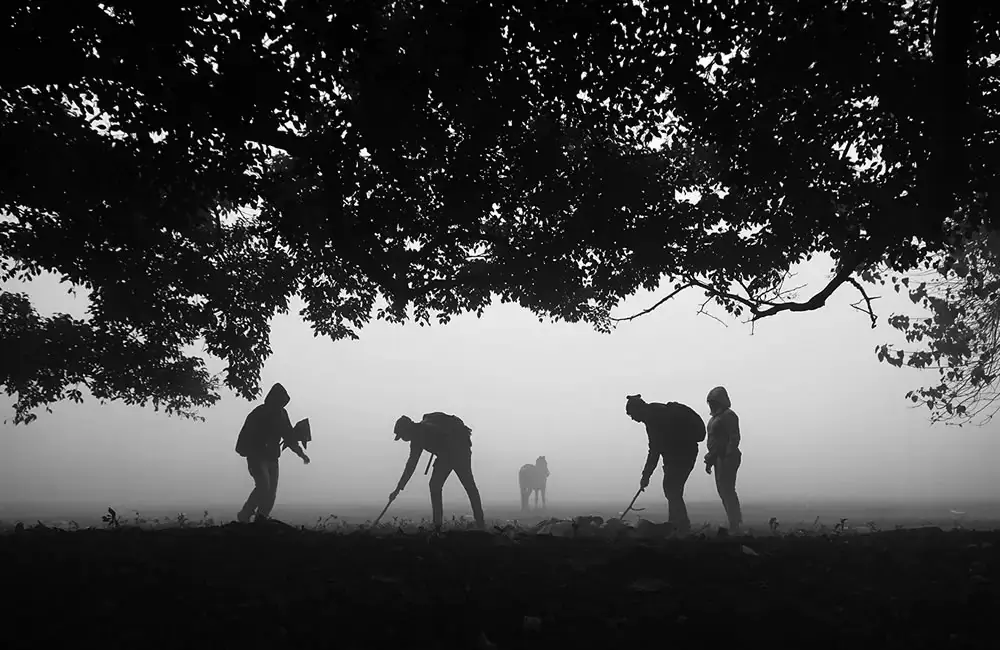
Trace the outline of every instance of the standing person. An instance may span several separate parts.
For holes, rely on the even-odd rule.
[[[705,457],[706,471],[710,475],[714,467],[717,489],[725,510],[731,531],[736,532],[742,523],[741,506],[736,490],[736,479],[742,456],[739,446],[741,439],[738,416],[731,408],[731,402],[725,387],[719,386],[712,389],[706,397],[711,416],[708,425],[707,453]]]
[[[310,460],[294,437],[293,428],[285,407],[291,399],[281,383],[275,383],[268,392],[263,403],[254,408],[247,417],[238,437],[236,448],[237,453],[247,459],[247,468],[256,485],[237,516],[239,522],[246,523],[255,515],[255,522],[266,522],[275,503],[279,472],[279,457],[283,447],[289,448],[301,458],[306,465]]]
[[[443,520],[443,486],[453,470],[468,494],[476,524],[481,529],[485,527],[481,498],[472,473],[471,456],[471,431],[459,417],[439,412],[424,414],[421,422],[416,422],[404,415],[397,420],[394,428],[395,440],[401,439],[410,443],[410,454],[397,487],[390,495],[390,503],[404,489],[417,466],[422,452],[426,450],[437,456],[429,483],[434,526],[441,527]]]
[[[659,459],[663,458],[663,489],[669,508],[668,520],[678,531],[686,532],[691,526],[683,496],[685,484],[697,461],[698,445],[706,437],[706,426],[700,415],[690,407],[677,402],[661,403],[647,403],[637,394],[627,396],[626,413],[635,421],[645,424],[649,443],[647,457],[639,487],[645,489]]]

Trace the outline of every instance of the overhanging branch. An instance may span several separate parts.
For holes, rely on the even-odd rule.
[[[613,322],[622,322],[631,321],[650,313],[682,291],[696,285],[688,283],[677,288],[671,293],[657,302],[652,306],[637,313],[631,316],[622,318],[609,318]]]
[[[648,308],[630,316],[621,318],[611,318],[611,322],[622,322],[631,321],[650,313],[686,289],[694,287],[702,289],[712,297],[737,303],[746,308],[750,313],[751,317],[748,322],[752,323],[783,312],[803,312],[812,311],[822,308],[833,293],[842,285],[849,282],[855,286],[861,293],[867,309],[855,307],[871,316],[873,328],[877,318],[871,307],[871,301],[878,298],[869,297],[859,283],[851,277],[862,259],[860,254],[855,253],[848,258],[851,262],[843,261],[834,277],[820,290],[805,302],[775,302],[771,299],[764,299],[764,294],[746,297],[726,291],[721,291],[713,285],[688,277],[686,282]],[[777,291],[776,296],[786,295],[788,291]]]

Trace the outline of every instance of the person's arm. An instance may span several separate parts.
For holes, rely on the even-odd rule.
[[[286,449],[291,449],[293,453],[301,459],[307,466],[309,463],[309,458],[299,445],[299,441],[295,439],[295,427],[292,426],[292,420],[288,416],[288,411],[281,409],[281,446]]]
[[[282,421],[280,426],[281,432],[281,443],[283,447],[289,449],[303,460],[307,465],[310,461],[308,457],[302,449],[298,441],[293,437],[295,436],[294,429],[290,421],[287,410],[282,409]]]
[[[301,447],[298,441],[287,441],[286,444],[287,448],[291,450],[298,456],[302,459],[305,464],[309,464],[310,460]]]
[[[405,467],[394,494],[397,494],[403,490],[410,479],[416,468],[423,450],[421,446],[416,441],[412,441],[410,448],[410,454]]]
[[[644,467],[642,472],[642,476],[640,485],[644,488],[648,485],[649,480],[655,468],[660,455],[659,445],[655,442],[655,436],[651,434],[648,435],[649,443],[648,452]]]
[[[728,427],[728,431],[727,444],[725,450],[725,454],[732,454],[738,451],[739,445],[741,440],[738,415],[731,410],[726,412],[729,420]]]

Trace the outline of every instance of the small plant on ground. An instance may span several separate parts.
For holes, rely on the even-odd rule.
[[[109,507],[108,509],[108,513],[102,516],[102,520],[109,529],[118,529],[122,524],[116,512],[113,508]]]
[[[320,531],[325,531],[334,527],[333,522],[336,522],[338,527],[343,524],[336,515],[331,514],[325,517],[318,517],[316,522],[313,527],[313,530]]]

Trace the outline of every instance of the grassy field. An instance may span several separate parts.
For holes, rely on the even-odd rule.
[[[298,529],[282,524],[202,526],[188,524],[152,530],[127,526],[71,532],[35,526],[0,536],[0,558],[8,600],[7,648],[34,648],[69,644],[153,648],[207,647],[276,648],[620,648],[643,642],[719,647],[765,643],[770,647],[849,648],[994,648],[1000,559],[1000,532],[923,528],[862,534],[849,528],[739,537],[704,534],[687,538],[557,537],[522,530],[397,534],[392,526],[336,533]]]
[[[809,502],[751,502],[743,504],[744,523],[755,531],[769,531],[769,520],[776,517],[782,529],[836,525],[842,519],[847,519],[846,527],[870,529],[872,524],[881,529],[934,525],[944,528],[961,527],[975,529],[1000,529],[1000,502],[937,503],[912,503],[831,501]],[[67,526],[72,520],[82,527],[99,525],[108,505],[113,506],[122,518],[134,522],[137,512],[143,520],[175,523],[180,512],[190,521],[210,520],[221,524],[233,520],[240,504],[181,504],[169,507],[155,504],[95,504],[0,504],[0,529],[9,528],[19,520],[27,524],[40,520],[48,525]],[[311,527],[322,521],[355,526],[375,518],[386,503],[380,502],[332,505],[283,503],[279,500],[272,515],[292,525]],[[545,511],[522,513],[517,503],[485,503],[486,518],[502,525],[512,522],[531,525],[547,518],[569,518],[590,513],[608,519],[617,515],[627,504],[628,495],[623,502],[552,503]],[[724,525],[724,512],[719,502],[688,502],[689,515],[695,527]],[[386,520],[398,519],[419,521],[430,516],[430,503],[417,498],[393,504],[386,515]],[[640,516],[655,522],[665,521],[668,515],[664,499],[644,497],[636,504],[647,509],[628,517],[633,522]],[[466,501],[445,502],[445,516],[472,516]]]
[[[998,599],[995,580],[1000,569],[1000,532],[929,528],[860,534],[845,530],[739,537],[702,535],[684,539],[564,538],[514,531],[394,534],[392,527],[341,534],[306,530],[278,524],[186,526],[151,530],[129,527],[72,531],[36,527],[0,536],[0,561],[9,598],[7,648],[73,644],[152,648],[215,646],[253,648],[620,648],[637,642],[698,643],[710,648],[763,642],[772,647],[847,648],[992,648]]]

